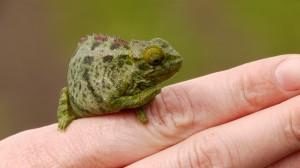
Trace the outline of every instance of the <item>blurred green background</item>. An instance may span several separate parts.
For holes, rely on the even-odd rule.
[[[149,39],[155,37],[161,37],[168,40],[184,57],[184,66],[178,75],[167,84],[189,79],[206,74],[225,69],[258,59],[286,53],[299,53],[300,47],[300,1],[296,0],[255,0],[249,1],[229,0],[225,1],[203,0],[151,0],[147,1],[135,0],[120,1],[114,0],[89,0],[85,1],[67,0],[62,1],[56,0],[49,1],[29,0],[24,1],[16,0],[0,0],[0,125],[0,139],[20,131],[45,125],[56,122],[56,108],[60,89],[66,84],[66,74],[68,61],[74,52],[78,39],[83,35],[95,32],[101,32],[106,34],[117,35],[126,39]]]

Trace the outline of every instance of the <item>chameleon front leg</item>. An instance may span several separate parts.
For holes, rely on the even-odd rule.
[[[160,87],[156,86],[149,88],[135,95],[128,96],[124,96],[113,100],[112,103],[112,107],[117,109],[118,108],[128,108],[126,109],[138,108],[136,114],[138,119],[143,123],[147,123],[148,120],[143,106],[150,101],[158,94],[160,93],[161,89]]]
[[[67,87],[65,87],[61,90],[61,94],[59,99],[59,103],[57,111],[58,125],[59,130],[60,130],[64,131],[68,126],[71,122],[77,118],[75,113],[73,111],[70,104],[69,100],[68,91]]]

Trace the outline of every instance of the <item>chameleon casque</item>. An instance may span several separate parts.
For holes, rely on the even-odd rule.
[[[159,38],[155,38],[148,41],[134,40],[128,41],[115,37],[99,34],[93,34],[81,38],[75,55],[71,58],[67,74],[67,86],[62,88],[57,112],[58,122],[58,129],[65,130],[72,121],[79,118],[101,115],[119,112],[123,109],[129,109],[138,108],[137,113],[138,118],[142,123],[147,123],[147,117],[142,107],[151,101],[159,93],[161,89],[158,85],[175,74],[180,69],[182,62],[182,58],[178,52],[166,41]]]

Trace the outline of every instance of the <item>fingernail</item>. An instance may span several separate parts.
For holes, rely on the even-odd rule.
[[[291,91],[299,90],[300,88],[300,57],[296,57],[298,58],[290,58],[280,63],[275,72],[275,75],[279,84],[284,90]]]

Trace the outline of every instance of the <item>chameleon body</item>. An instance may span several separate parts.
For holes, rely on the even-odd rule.
[[[155,38],[148,41],[132,40],[129,42],[119,38],[98,34],[93,34],[81,38],[75,55],[71,58],[67,74],[67,86],[62,89],[57,112],[58,122],[58,128],[64,131],[73,120],[80,118],[119,112],[123,109],[128,109],[139,108],[138,117],[142,122],[147,122],[147,118],[142,108],[146,104],[150,102],[156,95],[160,93],[160,89],[159,84],[172,76],[180,69],[182,62],[182,58],[177,51],[173,49],[167,41],[159,38]]]

